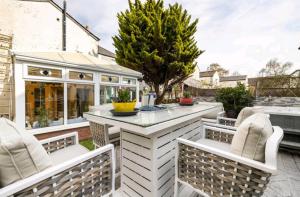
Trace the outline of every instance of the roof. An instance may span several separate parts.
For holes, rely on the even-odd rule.
[[[83,25],[79,22],[72,16],[67,12],[66,14],[67,16],[68,17],[77,24],[86,32],[91,36],[97,41],[98,41],[101,39],[93,33]],[[22,1],[26,1],[41,2],[51,3],[52,5],[62,12],[63,12],[63,9],[56,3],[52,0],[19,0]]]
[[[200,78],[203,77],[212,77],[214,75],[216,71],[202,71],[204,72],[200,72]]]
[[[237,76],[230,76],[220,77],[220,82],[225,81],[237,81],[246,80],[247,76],[248,75],[239,75]]]
[[[60,51],[58,52],[15,52],[13,53],[17,60],[21,60],[31,62],[45,63],[53,65],[71,67],[89,70],[98,71],[116,74],[126,75],[138,77],[142,77],[141,73],[125,67],[118,65],[115,61],[98,58],[87,54],[76,52],[68,52]]]
[[[98,46],[98,54],[99,54],[110,57],[115,58],[115,54],[112,52],[100,46]]]
[[[190,87],[199,88],[200,90],[201,86],[201,81],[190,77],[191,78],[186,79],[183,83],[188,86]]]

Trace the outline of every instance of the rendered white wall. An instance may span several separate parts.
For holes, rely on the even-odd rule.
[[[53,51],[62,50],[62,15],[61,11],[48,2],[21,1],[13,0],[0,0],[0,33],[7,34],[13,34],[13,50],[22,51]],[[92,37],[81,27],[72,20],[68,16],[66,21],[67,27],[67,51],[77,51],[97,55],[97,49],[98,41]]]

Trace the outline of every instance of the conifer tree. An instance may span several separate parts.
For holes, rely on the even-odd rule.
[[[176,3],[165,8],[163,0],[148,0],[143,3],[139,0],[132,2],[129,0],[129,9],[118,14],[119,30],[119,34],[113,37],[116,55],[116,59],[117,63],[125,67],[141,72],[143,75],[143,80],[156,92],[157,96],[156,103],[161,103],[165,94],[172,86],[181,82],[190,76],[194,72],[196,64],[195,59],[203,52],[198,49],[194,36],[198,19],[192,21],[190,16],[187,11],[180,5]]]

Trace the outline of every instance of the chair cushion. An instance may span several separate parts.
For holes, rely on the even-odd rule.
[[[84,154],[88,152],[89,152],[89,150],[81,145],[79,144],[75,144],[77,145],[72,145],[62,149],[56,151],[50,154],[50,157],[55,166],[69,160],[73,159],[74,158]]]
[[[239,114],[237,118],[235,123],[235,127],[237,127],[248,117],[254,114],[255,113],[261,112],[262,111],[261,109],[263,108],[255,107],[246,107],[242,109]]]
[[[0,182],[0,187],[3,187],[21,179],[23,179],[39,172],[53,165],[49,156],[43,147],[36,138],[27,131],[22,130],[17,128],[15,123],[9,120],[0,117]]]
[[[208,139],[203,139],[205,138],[201,139],[197,141],[196,142],[207,146],[215,148],[228,152],[230,152],[230,144],[217,141]]]
[[[272,134],[273,132],[272,126],[267,114],[259,113],[255,113],[243,121],[235,133],[231,145],[231,152],[238,155],[251,159],[263,162],[265,161],[265,146],[268,139]]]

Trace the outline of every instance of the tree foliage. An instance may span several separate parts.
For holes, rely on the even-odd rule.
[[[217,63],[214,63],[210,64],[207,68],[207,70],[212,71],[218,71],[218,72],[220,76],[224,76],[228,74],[230,72]]]
[[[129,0],[129,9],[118,14],[119,28],[119,34],[113,37],[114,43],[116,50],[116,59],[117,63],[125,67],[141,72],[143,75],[143,80],[157,93],[157,103],[161,102],[165,93],[172,86],[181,82],[190,76],[194,72],[196,64],[195,59],[203,52],[198,49],[194,36],[198,19],[193,21],[187,11],[182,8],[182,6],[176,3],[165,8],[163,0],[149,0],[143,3],[139,0],[137,0],[133,3]]]
[[[288,70],[292,67],[293,64],[290,62],[283,63],[283,64],[279,62],[277,58],[274,58],[270,60],[269,61],[266,65],[265,68],[261,69],[259,73],[260,76],[275,76],[286,75]]]

